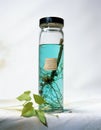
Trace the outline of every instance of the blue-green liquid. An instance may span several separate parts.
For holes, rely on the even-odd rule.
[[[45,99],[47,103],[45,104],[40,105],[39,108],[39,109],[43,110],[47,112],[59,112],[63,111],[63,45],[57,44],[43,44],[39,46],[39,94]],[[44,69],[45,61],[48,58],[56,58],[58,63],[57,64],[57,69],[55,70],[46,70]]]

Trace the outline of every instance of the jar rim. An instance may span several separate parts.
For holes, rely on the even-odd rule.
[[[63,28],[63,25],[58,23],[44,23],[40,25],[40,28],[49,28],[47,27],[54,28]]]
[[[64,26],[64,22],[63,18],[57,17],[45,17],[41,18],[39,22],[39,26],[42,28],[47,27],[55,27],[62,28]]]

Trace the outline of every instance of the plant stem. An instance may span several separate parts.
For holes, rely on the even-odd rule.
[[[63,39],[60,39],[60,44],[59,42],[60,48],[57,60],[57,69],[58,67],[61,59],[63,48]],[[53,70],[51,73],[51,79],[53,80],[56,73],[56,70]]]
[[[62,107],[62,106],[59,99],[55,89],[54,88],[50,83],[51,88],[54,90],[54,91],[56,95],[58,103],[59,103],[60,107]]]

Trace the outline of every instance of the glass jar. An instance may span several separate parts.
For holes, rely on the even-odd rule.
[[[40,105],[38,108],[47,112],[62,112],[63,110],[63,38],[63,33],[62,29],[64,25],[64,21],[62,18],[56,17],[43,17],[45,18],[41,18],[40,21],[39,25],[41,29],[39,41],[40,45],[39,46],[39,94],[45,99],[46,103]]]

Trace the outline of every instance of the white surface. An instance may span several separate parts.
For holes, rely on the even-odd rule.
[[[38,25],[40,17],[47,16],[59,16],[64,18],[65,22],[64,30],[65,38],[65,56],[64,89],[64,95],[65,102],[68,102],[80,100],[80,101],[85,100],[95,99],[95,98],[99,100],[101,97],[101,35],[101,0],[55,0],[57,1],[51,0],[0,0],[0,99],[4,99],[13,98],[17,97],[19,94],[26,90],[31,90],[36,94],[38,87],[38,48],[39,32],[40,30]]]
[[[13,114],[11,116],[11,112],[5,111],[4,113],[4,111],[0,111],[0,113],[3,112],[2,113],[7,115],[8,113],[8,116],[4,117],[2,115],[2,120],[0,117],[0,130],[58,130],[56,129],[61,130],[75,130],[73,129],[78,130],[101,130],[101,115],[89,114],[84,114],[86,113],[80,114],[82,113],[76,114],[78,113],[71,114],[67,113],[63,114],[59,114],[59,118],[58,118],[51,116],[47,115],[48,124],[48,128],[47,128],[41,124],[37,118],[36,117],[28,118],[23,118],[18,116],[18,114],[12,113]],[[10,117],[9,115],[10,114]]]
[[[15,104],[19,104],[17,103],[19,102],[12,101],[0,101],[0,130],[101,130],[101,102],[91,101],[93,102],[86,102],[78,103],[76,102],[72,104],[70,104],[69,105],[68,107],[70,108],[70,105],[71,105],[72,105],[72,113],[66,113],[68,112],[57,114],[59,117],[58,119],[57,117],[52,115],[46,114],[47,122],[48,120],[48,128],[41,124],[37,117],[25,118],[21,117],[20,114],[22,114],[18,111],[13,109],[15,108],[10,106],[13,104],[14,105],[14,102],[16,103]],[[5,111],[3,107],[3,105],[5,107]],[[19,107],[14,107],[17,108]],[[74,109],[73,107],[74,105]],[[9,106],[11,107],[8,107]],[[7,110],[8,109],[10,110]]]

